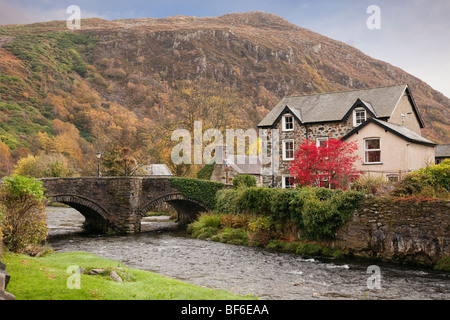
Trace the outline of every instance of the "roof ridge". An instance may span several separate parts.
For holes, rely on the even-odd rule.
[[[359,89],[354,89],[342,91],[338,91],[326,92],[312,94],[298,95],[294,95],[286,96],[283,98],[293,98],[300,97],[317,96],[329,94],[346,93],[352,92],[363,91],[379,89],[393,87],[400,86],[404,86],[409,87],[408,84],[404,83],[403,84],[389,85],[382,86],[376,87],[371,87]]]

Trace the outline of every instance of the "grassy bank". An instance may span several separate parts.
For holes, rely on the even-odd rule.
[[[161,276],[151,272],[128,268],[115,261],[98,257],[92,254],[76,252],[58,253],[36,258],[30,256],[8,253],[3,255],[2,260],[7,266],[7,270],[11,276],[11,280],[8,286],[7,291],[15,295],[17,300],[171,300],[232,300],[251,299],[247,297],[235,295],[222,290],[214,290],[197,286]],[[124,282],[116,282],[110,279],[109,275],[89,275],[85,272],[80,275],[80,289],[68,289],[67,282],[73,273],[67,273],[68,267],[73,265],[89,270],[94,268],[115,269],[122,278]]]

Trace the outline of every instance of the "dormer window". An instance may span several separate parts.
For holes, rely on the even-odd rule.
[[[293,131],[294,129],[294,119],[292,115],[286,114],[288,115],[284,115],[282,119],[282,131]]]
[[[360,108],[353,110],[353,126],[356,127],[365,122],[367,118],[366,111],[365,109]]]

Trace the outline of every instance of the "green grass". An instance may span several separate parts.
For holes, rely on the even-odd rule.
[[[15,295],[17,300],[171,300],[233,300],[252,299],[248,297],[235,295],[222,290],[214,290],[200,287],[165,277],[151,272],[128,268],[120,263],[112,260],[101,258],[93,254],[79,252],[57,253],[37,258],[24,255],[5,253],[1,261],[7,265],[7,270],[11,276],[11,280],[6,290]],[[73,265],[88,270],[94,268],[106,268],[122,267],[121,275],[124,280],[123,282],[115,282],[107,276],[80,274],[80,289],[68,289],[67,282],[72,273],[67,273],[67,268]]]

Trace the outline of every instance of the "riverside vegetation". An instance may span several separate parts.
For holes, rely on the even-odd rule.
[[[399,183],[390,186],[391,192],[383,191],[383,182],[372,179],[359,179],[353,185],[351,190],[333,190],[316,187],[304,187],[297,189],[274,189],[257,187],[253,177],[244,175],[237,176],[233,182],[234,189],[220,190],[216,193],[216,203],[214,211],[202,213],[198,220],[188,226],[188,230],[194,238],[211,240],[231,244],[261,247],[273,250],[311,256],[319,255],[337,258],[345,256],[349,253],[332,249],[327,244],[335,238],[337,230],[347,222],[360,202],[366,195],[390,197],[400,200],[405,199],[409,200],[430,201],[449,198],[450,172],[450,158],[437,165],[432,165],[409,174]],[[450,271],[450,257],[443,257],[434,266],[435,270]]]
[[[307,187],[299,189],[274,189],[262,187],[256,187],[250,176],[241,175],[235,178],[233,189],[219,190],[216,195],[216,205],[214,211],[201,214],[197,221],[188,226],[188,230],[194,238],[205,239],[233,244],[254,246],[280,250],[287,252],[309,255],[322,255],[336,257],[344,256],[344,252],[322,245],[320,240],[328,240],[333,238],[339,227],[346,223],[357,206],[364,196],[364,192],[352,190],[344,191],[313,187]]]

